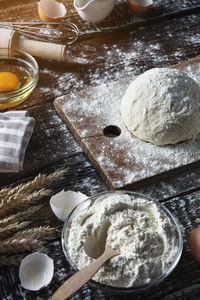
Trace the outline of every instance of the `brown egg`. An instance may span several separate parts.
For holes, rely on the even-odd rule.
[[[67,11],[64,5],[64,4],[61,3],[54,0],[41,0],[38,5],[38,13],[41,20],[45,22],[58,22],[64,19],[66,15]]]
[[[200,263],[200,228],[197,228],[193,230],[190,236],[189,243],[190,241],[190,248],[193,256],[198,263]]]
[[[142,13],[140,12],[145,12],[147,10],[153,5],[153,1],[151,0],[127,0],[127,3],[131,9],[135,12]]]

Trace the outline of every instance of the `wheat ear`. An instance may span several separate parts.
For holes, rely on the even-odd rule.
[[[27,226],[31,223],[29,222],[22,222],[20,223],[16,222],[11,224],[10,224],[6,227],[0,228],[0,239],[3,238],[5,238],[9,236],[15,232],[18,231]]]
[[[0,204],[4,197],[9,197],[15,193],[20,194],[32,193],[32,192],[45,186],[50,184],[53,181],[63,176],[69,170],[65,169],[63,170],[58,170],[50,174],[51,175],[40,174],[31,181],[26,182],[28,183],[23,183],[13,188],[5,188],[0,191]]]
[[[21,238],[36,239],[43,238],[53,234],[54,231],[55,233],[55,228],[54,228],[47,226],[39,226],[41,227],[37,227],[21,231],[16,233],[13,237],[14,238],[18,238],[23,239]]]
[[[29,252],[35,249],[38,249],[44,246],[45,244],[46,243],[36,240],[38,239],[25,238],[19,239],[21,238],[8,238],[10,239],[3,240],[0,245],[0,253],[8,255],[16,254],[26,252],[28,251]]]
[[[26,219],[42,208],[43,205],[38,205],[36,206],[32,206],[29,208],[27,210],[18,212],[19,213],[9,215],[9,216],[2,219],[0,219],[0,227],[3,227],[8,226],[6,225],[12,222],[14,222],[24,219],[22,218]]]
[[[9,213],[14,213],[31,205],[35,202],[46,196],[50,196],[52,193],[52,191],[43,188],[43,189],[34,192],[28,196],[24,195],[24,196],[20,198],[15,197],[11,196],[6,203],[2,206],[0,206],[0,216],[1,218]],[[14,203],[15,205],[12,204]]]

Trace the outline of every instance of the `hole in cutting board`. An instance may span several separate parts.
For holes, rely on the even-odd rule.
[[[112,138],[114,138],[120,135],[121,133],[121,129],[119,127],[112,125],[108,126],[103,129],[103,132],[104,136]]]

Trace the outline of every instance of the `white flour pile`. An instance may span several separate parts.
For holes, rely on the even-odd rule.
[[[68,239],[66,243],[70,257],[79,270],[94,260],[86,254],[84,250],[84,244],[88,236],[98,233],[104,223],[109,222],[110,224],[107,230],[107,237],[106,244],[115,249],[119,249],[121,254],[109,260],[96,274],[93,279],[102,283],[114,286],[126,287],[142,285],[150,282],[163,274],[173,261],[177,251],[177,235],[175,227],[165,213],[159,209],[155,203],[147,200],[126,194],[118,193],[112,193],[98,198],[93,205],[86,211],[79,213],[72,221],[71,227]]]

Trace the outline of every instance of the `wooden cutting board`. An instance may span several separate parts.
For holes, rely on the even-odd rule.
[[[128,130],[121,121],[120,112],[120,102],[123,95],[130,82],[133,78],[126,78],[121,80],[112,82],[56,98],[54,104],[57,111],[66,123],[68,127],[91,161],[98,170],[110,188],[114,189],[133,188],[144,180],[154,180],[163,175],[175,174],[184,168],[189,168],[200,165],[200,137],[195,140],[168,146],[159,147],[132,137]],[[171,67],[181,69],[200,83],[200,59],[196,59]]]

